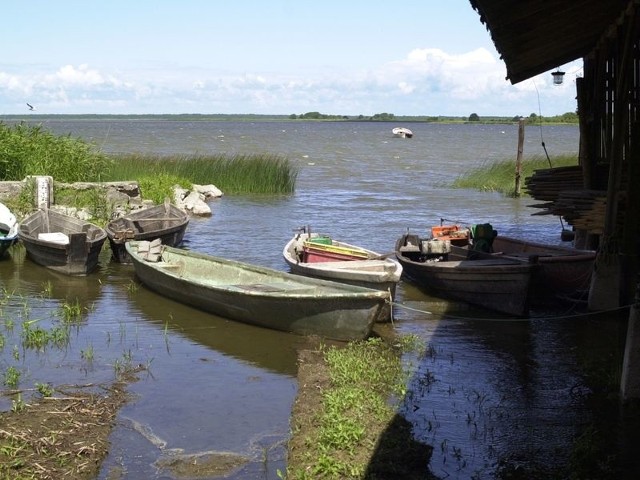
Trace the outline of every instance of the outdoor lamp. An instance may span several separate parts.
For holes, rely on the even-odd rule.
[[[552,72],[553,80],[553,84],[556,85],[561,85],[563,82],[563,77],[565,74],[565,72],[563,72],[558,69],[554,72]]]

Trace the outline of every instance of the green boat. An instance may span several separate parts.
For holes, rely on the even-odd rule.
[[[134,266],[136,275],[143,284],[156,292],[180,302],[229,319],[257,326],[304,335],[315,335],[342,341],[362,340],[370,336],[374,325],[386,313],[391,296],[389,292],[297,275],[277,270],[163,245],[159,241],[147,242],[126,242],[126,248]]]

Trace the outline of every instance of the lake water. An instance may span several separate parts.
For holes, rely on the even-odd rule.
[[[107,384],[121,365],[144,365],[148,370],[129,389],[135,398],[122,408],[112,439],[113,447],[98,478],[105,479],[116,469],[126,472],[126,478],[173,478],[155,462],[181,453],[228,452],[246,456],[248,464],[224,479],[278,479],[277,471],[285,469],[290,410],[297,392],[296,369],[297,350],[306,346],[305,338],[235,323],[184,306],[136,286],[132,268],[110,262],[108,247],[104,250],[99,270],[83,279],[62,277],[30,263],[18,247],[0,266],[0,280],[4,293],[3,315],[13,327],[0,324],[5,343],[0,355],[4,369],[13,364],[21,371],[21,386],[28,388],[37,382],[59,384]],[[295,228],[303,225],[383,253],[392,251],[396,238],[408,230],[424,233],[442,218],[472,223],[490,223],[501,233],[560,244],[561,223],[555,216],[533,216],[532,198],[506,198],[496,193],[449,189],[452,180],[480,165],[517,156],[518,125],[461,125],[411,124],[413,139],[392,138],[390,123],[242,122],[191,122],[113,119],[72,121],[44,121],[42,126],[57,133],[83,137],[109,153],[208,154],[270,153],[286,156],[301,167],[295,194],[286,197],[227,196],[211,201],[212,217],[192,219],[185,237],[185,248],[287,270],[280,252]],[[594,321],[582,318],[509,320],[431,297],[407,282],[399,283],[394,324],[384,328],[421,337],[428,346],[426,354],[412,359],[416,368],[403,412],[413,422],[415,437],[435,447],[429,469],[446,478],[494,478],[501,459],[562,465],[568,462],[573,439],[592,415],[583,396],[584,374],[580,359],[585,352],[610,351],[624,325],[616,318]],[[75,297],[86,310],[68,348],[50,348],[41,352],[21,348],[19,323],[32,318],[48,329],[57,323],[61,306]],[[543,141],[551,156],[578,152],[577,126],[528,127],[523,156],[544,156]],[[45,281],[52,282],[51,296],[41,295]],[[0,408],[10,408],[6,398],[1,398]]]

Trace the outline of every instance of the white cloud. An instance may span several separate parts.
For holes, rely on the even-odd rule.
[[[513,85],[505,80],[505,66],[483,47],[457,56],[440,50],[427,48],[408,51],[404,58],[367,71],[332,70],[327,67],[316,73],[278,73],[246,72],[235,74],[223,74],[200,67],[113,72],[83,64],[62,66],[51,72],[32,72],[19,75],[0,72],[0,110],[10,114],[11,109],[23,108],[25,99],[38,106],[39,113],[303,113],[307,111],[353,115],[386,112],[402,115],[466,115],[476,111],[481,115],[513,115],[536,111],[541,90],[559,100],[570,96],[570,87],[549,87],[551,77]],[[565,113],[568,109],[545,114]]]

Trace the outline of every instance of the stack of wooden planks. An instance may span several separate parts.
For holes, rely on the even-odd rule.
[[[571,166],[536,170],[532,176],[525,179],[526,189],[531,197],[546,202],[529,206],[541,209],[536,215],[552,215],[561,216],[576,229],[587,231],[594,234],[601,234],[604,227],[606,204],[606,191],[596,190],[585,190],[583,186],[582,171],[580,166]]]
[[[579,190],[583,189],[583,185],[582,170],[580,166],[563,167],[535,170],[532,176],[525,178],[525,187],[529,195],[537,200],[550,201],[554,201],[558,198],[560,191],[573,190]]]

